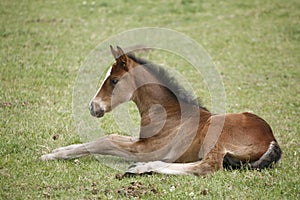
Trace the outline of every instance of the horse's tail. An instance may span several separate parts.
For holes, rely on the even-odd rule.
[[[268,149],[262,156],[259,160],[255,161],[250,163],[250,167],[256,169],[261,169],[269,167],[271,167],[273,163],[277,163],[280,159],[282,154],[282,151],[279,145],[276,140],[275,140],[271,142]]]

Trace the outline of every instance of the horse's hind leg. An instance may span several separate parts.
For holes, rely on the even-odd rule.
[[[157,173],[173,175],[186,175],[191,174],[191,170],[196,163],[170,163],[159,161],[153,161],[151,162],[140,162],[133,164],[135,165],[130,166],[125,175],[132,174],[142,174],[154,172]],[[202,161],[197,161],[200,162]]]
[[[223,162],[226,152],[224,148],[220,146],[216,146],[207,154],[206,154],[199,165],[196,165],[193,170],[193,173],[196,175],[204,175],[215,172],[215,171],[222,170],[223,168]]]
[[[215,172],[216,171],[222,169],[223,165],[223,159],[225,154],[222,150],[222,148],[215,147],[200,161],[189,163],[169,163],[158,161],[143,163],[136,163],[128,169],[127,174],[140,174],[152,172],[165,174],[176,175],[185,175],[189,174],[198,175],[204,175]]]

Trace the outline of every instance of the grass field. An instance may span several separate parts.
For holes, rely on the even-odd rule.
[[[15,1],[1,0],[0,5],[0,121],[0,199],[124,199],[128,198],[155,199],[300,199],[300,56],[300,3],[296,0],[238,1],[204,1],[182,0],[141,2],[137,1],[70,1]],[[187,176],[175,176],[157,175],[127,178],[120,180],[115,177],[119,172],[103,164],[93,157],[82,158],[79,162],[69,161],[42,162],[38,160],[41,155],[57,147],[80,142],[80,138],[72,114],[72,93],[77,74],[86,57],[100,42],[117,33],[139,27],[165,27],[184,33],[195,40],[205,48],[212,57],[223,79],[226,95],[226,112],[252,111],[267,120],[271,125],[284,153],[280,164],[272,169],[257,171],[239,170],[218,172],[207,178]],[[210,99],[204,88],[196,92],[209,109]],[[163,57],[154,56],[153,61],[168,60],[167,56]],[[177,66],[180,70],[184,72],[184,66]]]

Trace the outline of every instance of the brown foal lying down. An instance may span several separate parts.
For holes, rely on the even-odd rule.
[[[41,156],[41,160],[67,159],[76,158],[92,154],[112,155],[122,157],[137,162],[128,169],[128,173],[140,174],[150,172],[169,174],[185,174],[204,175],[222,169],[224,164],[234,167],[245,166],[258,169],[269,167],[280,159],[282,152],[275,138],[269,125],[262,118],[250,113],[215,115],[199,105],[197,101],[166,73],[164,69],[145,60],[136,57],[131,54],[125,54],[121,48],[113,49],[111,46],[111,51],[116,61],[109,70],[105,79],[90,104],[90,112],[92,116],[100,118],[120,104],[132,100],[138,108],[141,118],[139,138],[118,135],[114,134],[102,137],[95,141],[82,144],[77,144],[55,149],[52,153]]]

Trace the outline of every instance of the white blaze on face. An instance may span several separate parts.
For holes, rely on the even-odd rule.
[[[100,91],[103,85],[106,80],[110,75],[112,70],[112,67],[110,67],[106,74],[105,79],[104,77],[103,81],[100,86],[98,90],[93,98],[93,101],[95,99],[97,95]]]

